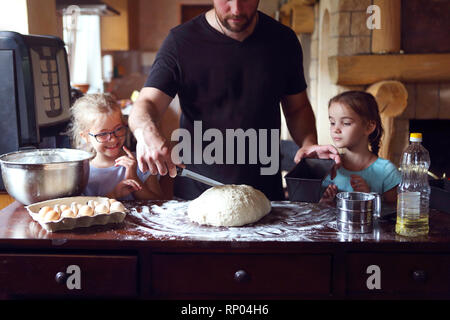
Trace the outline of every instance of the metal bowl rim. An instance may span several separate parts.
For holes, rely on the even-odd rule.
[[[45,149],[33,149],[17,151],[7,153],[0,156],[0,164],[11,165],[31,167],[38,167],[56,164],[61,164],[74,163],[81,162],[87,160],[91,160],[96,156],[92,153],[84,150],[65,148],[49,148]],[[77,152],[85,153],[87,157],[82,159],[74,160],[61,161],[57,161],[49,163],[35,163],[37,164],[29,163],[21,163],[21,162],[2,160],[5,158],[12,155],[16,154],[20,154],[29,152],[40,151],[54,151],[56,150],[64,151],[68,150],[70,152],[79,151]]]
[[[357,201],[359,202],[364,201],[368,201],[375,200],[375,195],[365,192],[359,192],[353,191],[355,192],[340,192],[336,194],[336,196],[337,200],[344,201],[353,202]],[[369,198],[367,199],[348,199],[342,198],[343,196],[343,194],[364,194],[369,196]]]

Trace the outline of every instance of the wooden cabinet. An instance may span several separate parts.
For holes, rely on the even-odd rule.
[[[335,299],[349,298],[378,299],[428,298],[450,298],[450,253],[443,254],[378,252],[374,253],[345,253],[345,263],[337,268],[332,264],[337,262],[333,254],[312,254],[292,253],[288,254],[230,253],[163,252],[153,253],[146,250],[136,255],[41,254],[0,254],[0,298],[57,298],[61,297],[104,298],[118,297],[123,298],[182,299],[225,298],[230,297],[248,299],[269,298],[284,299],[294,298]],[[339,292],[339,283],[344,283],[343,291]],[[145,264],[139,264],[138,259],[147,260]]]
[[[143,299],[290,299],[450,299],[450,215],[430,209],[430,234],[422,239],[410,239],[395,235],[395,219],[376,220],[373,234],[357,235],[342,234],[326,226],[313,231],[298,231],[312,237],[304,241],[241,241],[237,239],[226,241],[198,240],[175,234],[169,238],[153,236],[151,232],[159,233],[158,224],[148,225],[142,217],[150,218],[155,204],[163,205],[164,201],[125,201],[125,205],[139,207],[145,202],[151,210],[135,215],[130,213],[122,224],[99,226],[59,232],[47,232],[34,222],[23,206],[15,202],[0,212],[0,299],[43,298],[106,298],[117,297]]]
[[[394,253],[384,252],[386,253],[352,253],[347,256],[347,290],[350,295],[379,296],[418,296],[422,297],[426,296],[430,297],[442,295],[450,295],[450,254],[416,254]]]
[[[152,280],[152,287],[154,294],[163,296],[174,295],[238,295],[242,296],[249,295],[255,296],[262,295],[272,296],[301,295],[307,294],[311,296],[330,294],[331,272],[331,255],[275,254],[153,254],[152,259],[152,271],[154,276]]]
[[[138,25],[138,1],[132,0],[104,0],[104,2],[120,12],[120,15],[116,16],[105,16],[101,17],[101,47],[102,51],[129,50],[138,49],[138,35],[137,31]]]
[[[112,255],[114,256],[100,255],[92,256],[88,255],[34,254],[0,254],[0,294],[9,297],[56,297],[60,296],[69,297],[133,297],[137,296],[137,258],[133,256]]]

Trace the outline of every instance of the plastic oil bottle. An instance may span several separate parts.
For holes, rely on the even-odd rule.
[[[398,187],[397,213],[397,217],[395,230],[397,234],[410,237],[427,235],[429,230],[428,217],[429,208],[430,188],[428,180],[428,169],[430,166],[430,160],[429,153],[422,145],[422,133],[410,133],[410,144],[404,152],[401,161],[401,170],[402,180]]]

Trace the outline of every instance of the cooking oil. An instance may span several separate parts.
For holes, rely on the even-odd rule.
[[[400,235],[410,237],[414,237],[418,236],[427,235],[429,231],[428,215],[417,218],[397,217],[397,220],[395,228],[395,232]]]
[[[402,180],[397,189],[398,194],[397,203],[397,220],[395,230],[398,235],[411,237],[427,235],[429,231],[429,206],[430,188],[427,175],[428,169],[430,165],[430,159],[428,151],[421,145],[422,137],[422,133],[411,133],[410,138],[411,143],[402,155],[401,164],[401,168]]]

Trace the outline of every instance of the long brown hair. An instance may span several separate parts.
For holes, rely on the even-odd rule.
[[[329,102],[328,107],[330,107],[332,103],[340,103],[349,107],[356,113],[365,121],[374,121],[376,125],[375,129],[369,136],[369,141],[371,152],[378,156],[378,152],[380,147],[380,143],[383,132],[384,131],[382,125],[378,105],[375,99],[371,94],[361,91],[346,91],[332,98]]]

